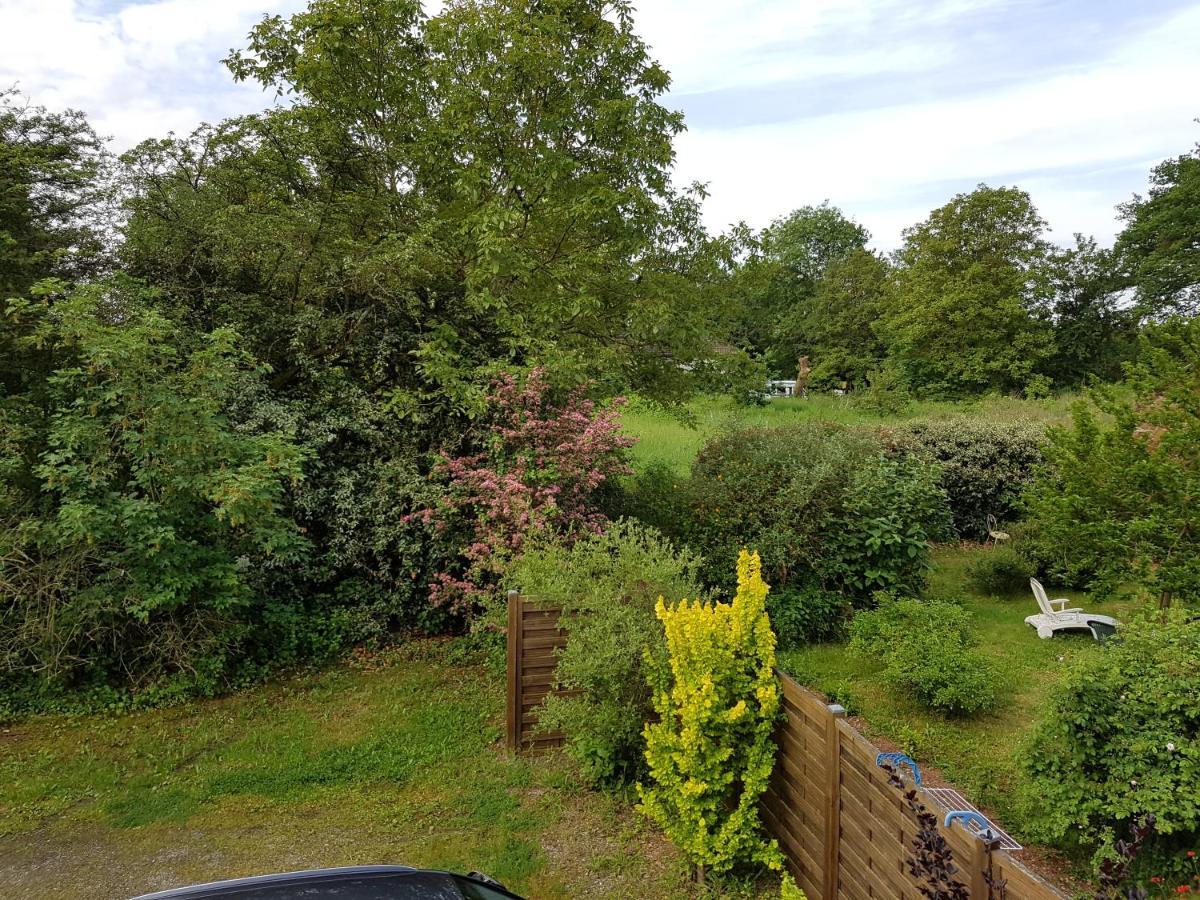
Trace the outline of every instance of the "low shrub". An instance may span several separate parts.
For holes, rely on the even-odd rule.
[[[896,598],[890,595],[878,595],[878,608],[859,612],[850,623],[850,651],[884,661],[883,675],[893,689],[913,696],[930,708],[952,715],[974,715],[994,708],[998,701],[995,665],[972,652],[978,642],[971,625],[969,615],[962,607],[949,603]]]
[[[567,735],[567,748],[593,784],[612,784],[637,779],[645,770],[643,724],[652,712],[645,668],[646,653],[663,655],[662,629],[655,617],[655,603],[665,596],[673,601],[700,593],[694,574],[699,560],[687,552],[678,552],[653,528],[622,520],[603,534],[588,537],[567,548],[551,543],[532,548],[510,569],[509,584],[531,598],[560,606],[571,616],[566,645],[559,657],[556,676],[559,687],[582,692],[574,697],[549,696],[540,715],[540,725],[547,730],[563,730]]]
[[[923,583],[928,565],[928,542],[948,532],[948,516],[935,467],[914,458],[887,459],[876,436],[813,422],[788,427],[758,428],[728,434],[706,444],[694,464],[691,479],[692,517],[690,543],[709,561],[703,573],[710,584],[728,584],[728,575],[715,561],[731,558],[743,545],[759,551],[767,577],[777,589],[818,587],[863,600],[879,588],[916,592]]]
[[[841,636],[852,607],[849,599],[842,594],[815,587],[771,591],[767,600],[767,609],[781,649],[789,649],[811,643],[833,640]]]
[[[1093,853],[1096,864],[1113,855],[1116,841],[1127,837],[1136,817],[1152,813],[1157,821],[1155,834],[1144,849],[1138,865],[1160,876],[1172,875],[1172,861],[1181,850],[1194,849],[1200,841],[1200,729],[1200,622],[1174,610],[1166,620],[1148,617],[1131,621],[1099,652],[1076,657],[1050,696],[1048,705],[1023,755],[1030,780],[1031,836],[1066,849]]]
[[[658,823],[703,880],[706,871],[719,874],[745,862],[782,869],[782,858],[776,842],[764,836],[757,809],[774,764],[776,751],[772,736],[780,705],[780,692],[774,671],[775,639],[764,603],[769,589],[762,579],[759,555],[740,552],[737,569],[738,590],[731,603],[680,602],[671,608],[660,600],[656,610],[665,632],[667,659],[649,658],[655,720],[644,726],[650,782],[638,785],[639,810]]]
[[[1010,547],[997,547],[978,555],[972,560],[967,569],[967,574],[971,584],[984,594],[1003,596],[1009,596],[1020,592],[1027,593],[1029,589],[1029,581],[1036,573],[1034,565],[1016,550]]]
[[[677,543],[686,542],[691,529],[690,488],[688,476],[679,474],[672,466],[655,460],[631,476],[611,483],[604,490],[601,508],[611,518],[632,518],[649,525]]]
[[[1021,493],[1033,480],[1036,468],[1041,464],[1046,437],[1042,426],[1012,423],[1008,424],[957,419],[911,422],[887,428],[882,434],[894,453],[914,456],[940,466],[940,484],[947,494],[956,532],[963,538],[981,539],[987,536],[987,519],[990,514],[1002,521],[1018,517]]]

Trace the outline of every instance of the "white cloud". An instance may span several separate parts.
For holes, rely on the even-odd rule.
[[[268,5],[269,0],[165,0],[127,5],[107,13],[79,0],[0,0],[0,85],[17,84],[33,101],[47,106],[80,108],[87,112],[99,132],[113,136],[117,149],[123,149],[145,138],[171,131],[187,133],[201,122],[264,106],[264,98],[257,88],[234,84],[219,64],[231,47],[241,46],[250,27],[264,13],[303,5],[298,0]]]
[[[883,248],[897,245],[901,226],[916,222],[951,195],[950,182],[966,188],[979,181],[1011,182],[1014,175],[1058,168],[1087,171],[1143,160],[1144,167],[1125,177],[1130,189],[1104,197],[1048,175],[1020,179],[1062,240],[1078,229],[1108,239],[1114,231],[1113,206],[1143,184],[1150,165],[1162,157],[1187,151],[1200,135],[1193,121],[1200,108],[1193,89],[1200,80],[1200,10],[1179,14],[1163,27],[1087,69],[962,98],[918,102],[816,116],[789,122],[732,129],[693,130],[678,142],[679,178],[710,182],[711,197],[705,211],[710,225],[719,228],[741,218],[759,226],[799,205],[828,199],[859,216]]]

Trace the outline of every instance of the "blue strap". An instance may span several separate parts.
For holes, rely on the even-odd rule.
[[[908,766],[912,773],[915,785],[922,786],[922,777],[917,763],[910,757],[902,753],[896,752],[882,752],[877,755],[876,765],[881,766],[886,763],[890,764],[894,767],[902,764]]]

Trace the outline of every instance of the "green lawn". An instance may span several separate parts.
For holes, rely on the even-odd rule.
[[[1002,706],[994,713],[971,719],[955,719],[936,714],[882,682],[878,662],[849,653],[844,644],[817,645],[780,654],[780,665],[803,682],[831,694],[865,719],[869,734],[891,740],[924,765],[936,767],[973,801],[994,811],[1005,826],[1020,835],[1022,814],[1019,801],[1021,743],[1032,729],[1047,691],[1055,683],[1067,662],[1078,655],[1100,652],[1091,636],[1074,634],[1041,641],[1023,619],[1038,610],[1032,594],[1026,591],[1010,597],[985,596],[971,589],[964,572],[971,559],[988,549],[938,548],[930,587],[939,593],[960,593],[980,632],[979,654],[996,662],[1001,672]],[[1128,611],[1124,603],[1097,603],[1082,593],[1054,589],[1050,596],[1069,596],[1091,610],[1121,617]]]
[[[688,405],[682,418],[633,398],[623,415],[625,432],[639,441],[632,450],[635,467],[655,461],[663,462],[685,474],[699,450],[707,440],[725,431],[744,427],[784,425],[805,420],[826,421],[849,425],[874,424],[918,418],[945,418],[968,417],[990,421],[1063,422],[1069,417],[1071,405],[1076,398],[1071,395],[1036,401],[994,396],[966,403],[934,402],[915,403],[901,416],[880,417],[857,406],[850,397],[814,393],[808,399],[784,398],[771,401],[762,406],[743,406],[726,397],[702,397]]]
[[[0,897],[115,898],[189,882],[304,867],[392,862],[489,873],[530,897],[678,896],[684,871],[671,847],[621,799],[587,791],[562,758],[516,759],[501,747],[504,677],[486,666],[458,664],[441,643],[413,644],[406,652],[285,679],[231,697],[129,715],[37,719],[0,729]]]

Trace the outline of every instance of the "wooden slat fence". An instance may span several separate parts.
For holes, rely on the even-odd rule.
[[[906,870],[917,823],[902,794],[888,782],[887,773],[875,763],[880,751],[847,722],[842,712],[780,671],[783,713],[776,735],[779,751],[769,787],[761,803],[765,828],[777,839],[797,882],[811,900],[877,900],[922,900],[918,882]],[[557,650],[567,643],[557,608],[541,606],[510,592],[508,643],[508,744],[513,750],[542,751],[563,744],[562,733],[542,734],[537,731],[537,709],[552,689]],[[1007,900],[1063,900],[1065,894],[1021,865],[1008,851],[995,850],[956,821],[940,831],[950,845],[959,874],[974,900],[989,900],[984,875],[990,863],[994,880],[1005,879]],[[937,815],[940,809],[927,798],[924,804]]]

